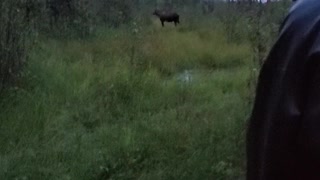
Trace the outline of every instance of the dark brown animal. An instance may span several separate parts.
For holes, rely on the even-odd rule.
[[[174,22],[175,26],[180,23],[179,19],[179,15],[177,13],[173,12],[168,12],[157,10],[155,10],[153,14],[154,15],[158,17],[159,17],[159,18],[161,22],[163,28],[164,26],[164,22]]]

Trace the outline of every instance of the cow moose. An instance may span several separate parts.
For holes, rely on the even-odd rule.
[[[153,15],[158,16],[161,22],[163,28],[164,26],[164,22],[174,22],[175,26],[180,23],[179,19],[179,15],[175,12],[169,11],[166,12],[166,11],[155,10],[153,13]]]

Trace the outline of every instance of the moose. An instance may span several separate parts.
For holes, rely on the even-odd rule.
[[[179,19],[179,15],[175,12],[169,11],[161,11],[156,9],[153,13],[153,15],[157,16],[157,18],[158,16],[161,22],[163,28],[164,26],[164,22],[174,22],[175,26],[180,23]]]

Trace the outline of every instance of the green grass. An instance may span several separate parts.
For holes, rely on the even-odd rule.
[[[233,44],[227,41],[226,36],[222,30],[211,26],[188,30],[188,24],[176,29],[172,27],[162,28],[155,22],[149,27],[134,34],[128,26],[121,29],[101,29],[95,38],[84,40],[42,40],[30,55],[30,61],[27,68],[26,82],[17,88],[1,101],[0,126],[0,179],[72,179],[76,180],[83,179],[101,180],[106,179],[212,179],[218,180],[242,178],[244,173],[244,138],[245,124],[249,109],[247,101],[248,93],[248,82],[252,57],[249,46],[245,43]],[[191,82],[184,82],[179,79],[186,69],[192,74]]]

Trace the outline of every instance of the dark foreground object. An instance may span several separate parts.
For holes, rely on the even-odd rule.
[[[247,180],[320,180],[320,0],[300,0],[294,5],[282,26],[279,38],[270,53],[260,73],[257,94],[247,136]]]
[[[157,10],[155,10],[153,14],[153,15],[157,15],[155,16],[159,17],[159,18],[161,22],[163,28],[164,26],[164,22],[174,22],[175,26],[180,23],[179,19],[179,15],[177,13],[173,12],[168,12]]]

